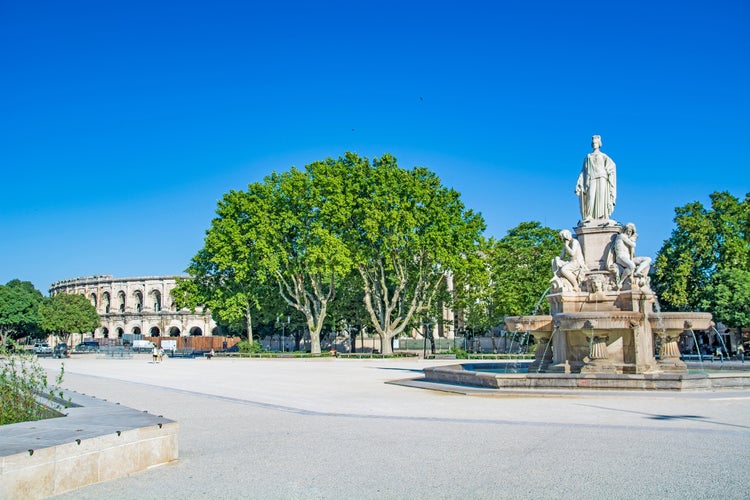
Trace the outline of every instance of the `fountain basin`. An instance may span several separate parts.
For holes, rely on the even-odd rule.
[[[430,382],[515,392],[546,390],[661,390],[676,391],[730,389],[750,389],[750,372],[722,373],[695,373],[609,374],[520,373],[509,374],[481,371],[483,365],[479,362],[446,366],[430,367],[423,370],[425,375],[424,380]],[[496,369],[501,365],[489,363],[485,365],[489,370]]]
[[[554,316],[554,320],[559,323],[559,328],[564,331],[576,331],[595,330],[599,331],[608,330],[622,330],[631,329],[640,324],[644,317],[643,313],[627,311],[623,312],[601,311],[599,312],[577,312],[559,313]]]
[[[706,330],[711,327],[712,317],[711,313],[689,312],[663,312],[649,317],[652,330],[658,333],[663,332],[678,333],[688,330]]]
[[[532,332],[536,331],[543,332],[552,332],[553,330],[552,316],[548,315],[537,315],[533,316],[510,316],[505,318],[506,331],[519,332],[524,331]]]

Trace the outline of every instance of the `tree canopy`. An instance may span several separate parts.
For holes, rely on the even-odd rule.
[[[43,299],[43,294],[34,288],[31,282],[15,279],[10,281],[5,285],[0,285],[0,338],[3,342],[7,338],[15,339],[40,333],[37,307]]]
[[[249,340],[253,335],[253,313],[259,306],[260,297],[265,281],[253,248],[251,219],[244,210],[246,200],[241,192],[231,191],[219,203],[217,215],[206,235],[204,247],[193,257],[187,271],[191,278],[178,280],[177,285],[171,292],[177,306],[189,308],[194,311],[197,307],[208,307],[215,322],[231,330],[246,330]]]
[[[193,259],[187,271],[193,278],[193,283],[183,283],[175,295],[181,304],[194,306],[198,302],[207,305],[220,320],[231,322],[244,317],[251,335],[251,312],[259,307],[262,298],[268,298],[269,289],[273,286],[286,304],[303,315],[310,335],[313,353],[320,353],[320,333],[323,327],[329,302],[334,298],[336,281],[351,270],[350,252],[340,239],[340,226],[351,211],[348,207],[352,198],[346,195],[346,160],[328,160],[308,165],[304,171],[295,168],[283,173],[273,173],[260,182],[249,184],[247,191],[230,191],[219,203],[216,216],[207,232],[204,246]]]
[[[454,294],[453,307],[459,319],[458,327],[474,332],[481,333],[489,331],[502,322],[502,317],[497,309],[495,302],[491,259],[492,251],[496,244],[494,239],[480,238],[476,252],[466,255],[467,262],[462,271],[454,276]]]
[[[750,325],[750,271],[739,269],[730,268],[717,271],[703,294],[700,304],[701,309],[712,312],[715,319],[731,327],[741,327]]]
[[[715,192],[710,195],[712,208],[707,209],[697,201],[675,209],[675,227],[669,239],[665,241],[657,256],[653,276],[653,285],[664,309],[683,310],[709,309],[714,314],[717,321],[736,322],[739,318],[729,313],[730,309],[738,307],[742,309],[742,303],[724,303],[732,297],[742,297],[745,286],[746,272],[750,272],[750,193],[741,201],[727,192]]]
[[[473,254],[484,224],[480,216],[464,208],[458,193],[441,185],[437,176],[425,168],[401,169],[391,155],[371,161],[348,152],[343,157],[310,163],[303,171],[296,168],[267,176],[262,182],[250,184],[247,191],[231,191],[219,203],[217,215],[207,233],[204,247],[194,257],[188,270],[193,280],[180,285],[175,294],[178,304],[189,306],[205,303],[220,318],[249,317],[251,310],[269,301],[268,291],[273,285],[285,304],[303,315],[310,335],[312,353],[320,353],[320,334],[340,283],[345,283],[347,304],[355,297],[361,297],[366,317],[383,340],[390,340],[434,306],[439,289],[446,281],[448,273],[460,272],[468,254]],[[355,322],[363,318],[348,307],[339,308],[337,315],[348,316],[347,321]],[[391,342],[383,342],[386,350]]]
[[[511,315],[528,315],[549,310],[549,304],[541,298],[550,285],[550,280],[552,276],[551,263],[554,257],[560,253],[561,245],[558,232],[535,221],[521,223],[512,229],[489,250],[489,260],[491,264],[493,302],[496,309],[502,316]]]
[[[59,293],[45,300],[39,304],[39,311],[40,325],[43,330],[66,341],[71,333],[81,333],[92,332],[100,326],[100,319],[95,308],[87,298],[82,295],[76,294]]]
[[[358,167],[357,181],[358,191],[350,224],[345,233],[345,240],[354,252],[355,265],[363,287],[365,308],[376,333],[381,337],[384,353],[391,353],[391,339],[419,320],[419,316],[433,309],[440,290],[455,273],[462,273],[467,265],[467,255],[476,255],[480,236],[485,227],[482,216],[463,206],[458,192],[442,186],[438,177],[426,168],[418,167],[408,170],[399,167],[395,158],[388,154],[369,163],[365,160],[355,162]]]

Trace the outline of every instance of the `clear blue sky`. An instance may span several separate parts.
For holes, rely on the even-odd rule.
[[[230,189],[240,189],[272,172],[353,151],[370,158],[391,152],[403,167],[426,166],[438,173],[444,184],[459,190],[466,205],[484,214],[488,235],[500,237],[521,221],[536,220],[556,229],[571,228],[579,221],[574,185],[593,133],[603,135],[603,149],[618,165],[618,198],[613,219],[638,225],[640,254],[654,256],[673,229],[674,208],[695,200],[707,203],[710,192],[726,189],[739,198],[750,190],[750,1],[600,2],[511,0],[495,2],[323,1],[208,2],[0,0],[0,230],[0,284],[14,278],[31,281],[46,294],[51,281],[92,274],[112,274],[119,277],[180,274],[200,247],[219,198]]]

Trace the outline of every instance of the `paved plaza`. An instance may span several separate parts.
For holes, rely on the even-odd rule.
[[[750,498],[750,391],[674,393],[620,392],[538,394],[533,396],[499,396],[491,391],[441,392],[386,383],[420,376],[422,367],[456,362],[409,359],[169,359],[154,365],[148,355],[119,361],[76,355],[65,361],[64,387],[180,422],[180,460],[120,479],[79,489],[57,498],[81,499],[294,498],[431,498]],[[59,365],[60,360],[39,360],[49,370]]]

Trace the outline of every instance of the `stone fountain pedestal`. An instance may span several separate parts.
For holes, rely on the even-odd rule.
[[[525,331],[534,336],[538,343],[536,356],[529,373],[578,373],[585,375],[687,373],[687,368],[681,360],[677,342],[680,333],[688,328],[709,329],[711,315],[706,313],[660,313],[656,311],[657,297],[651,289],[648,278],[643,276],[622,278],[624,269],[617,264],[613,245],[624,227],[614,221],[608,220],[597,225],[579,225],[575,230],[586,264],[585,272],[577,288],[560,279],[553,279],[551,291],[547,297],[550,307],[550,316],[527,316],[506,318],[506,329],[510,331]],[[660,338],[661,347],[657,361],[655,336]]]

